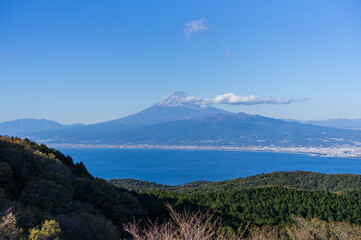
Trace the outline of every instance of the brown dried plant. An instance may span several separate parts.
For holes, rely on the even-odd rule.
[[[361,240],[361,226],[353,224],[349,224],[344,222],[330,223],[315,218],[311,219],[306,219],[296,216],[292,216],[294,224],[283,230],[277,227],[266,226],[260,227],[250,227],[250,222],[241,227],[237,233],[231,231],[227,231],[222,227],[222,223],[218,220],[214,220],[214,215],[207,211],[201,211],[195,212],[186,211],[178,212],[168,204],[167,206],[171,219],[162,224],[152,223],[146,228],[142,228],[139,223],[133,223],[124,226],[125,231],[129,232],[134,240],[234,240],[238,239],[257,240],[275,240],[279,239],[284,240]]]
[[[160,225],[157,223],[151,223],[148,228],[141,228],[139,223],[132,223],[124,226],[124,230],[130,233],[134,240],[207,240],[215,240],[242,239],[250,223],[247,223],[242,232],[238,233],[223,230],[221,222],[216,220],[212,220],[214,215],[207,211],[203,211],[193,212],[189,211],[177,212],[171,205],[166,205],[170,214],[171,220],[167,221]]]

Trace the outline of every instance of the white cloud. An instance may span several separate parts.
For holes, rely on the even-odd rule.
[[[221,104],[242,105],[246,105],[267,104],[277,104],[275,105],[284,104],[289,104],[295,101],[296,100],[291,99],[275,98],[266,98],[252,95],[248,96],[239,96],[233,93],[225,93],[227,94],[218,95],[213,99],[205,99],[205,102],[209,102],[211,104]]]
[[[220,104],[241,105],[247,105],[268,104],[280,105],[283,104],[289,104],[295,102],[304,101],[309,99],[299,100],[290,99],[278,98],[266,98],[252,95],[248,96],[239,96],[233,93],[225,93],[227,94],[218,95],[214,98],[210,99],[204,99],[190,96],[185,99],[184,102],[192,102],[198,104],[210,105],[215,104]]]
[[[184,31],[187,38],[190,39],[192,34],[193,34],[204,31],[209,30],[209,28],[205,25],[204,20],[205,19],[198,19],[200,20],[195,20],[188,22],[184,24]]]

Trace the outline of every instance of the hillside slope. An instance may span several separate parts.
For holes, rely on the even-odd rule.
[[[110,185],[102,179],[94,179],[88,172],[82,163],[74,164],[70,156],[65,156],[56,150],[48,148],[44,145],[38,145],[31,141],[14,138],[0,137],[0,213],[4,213],[9,209],[16,213],[19,226],[25,230],[25,236],[30,229],[39,225],[47,219],[54,219],[59,223],[62,230],[62,239],[118,239],[123,233],[120,226],[134,218],[140,219],[145,211],[134,196],[126,191]]]
[[[276,119],[264,117],[257,115],[240,114],[216,114],[195,119],[174,121],[130,130],[115,132],[105,135],[99,136],[98,140],[106,143],[121,144],[177,145],[208,146],[231,146],[235,147],[246,146],[275,146],[282,147],[303,146],[326,147],[335,146],[345,144],[353,145],[357,142],[361,142],[361,131],[342,129],[330,128],[284,121]]]
[[[156,189],[171,191],[190,193],[219,192],[230,191],[228,192],[238,191],[244,188],[272,186],[285,187],[309,190],[325,190],[334,192],[348,190],[361,190],[361,175],[351,174],[324,174],[315,172],[295,171],[293,172],[276,172],[251,176],[244,178],[239,178],[231,180],[213,182],[203,181],[192,182],[182,185],[173,186],[161,184],[157,184],[153,182],[144,181],[132,179],[114,179],[108,180],[114,185],[131,190],[135,190],[148,191]]]
[[[361,190],[343,191],[338,195],[329,191],[311,190],[313,191],[282,187],[264,187],[250,188],[251,184],[264,186],[272,182],[282,182],[295,178],[293,182],[289,181],[290,186],[302,186],[302,178],[307,179],[303,182],[313,190],[312,181],[316,179],[320,179],[316,185],[320,185],[325,180],[333,182],[338,186],[352,186],[359,181],[359,176],[347,175],[344,179],[337,176],[329,178],[317,174],[300,172],[295,173],[275,173],[272,177],[261,175],[240,184],[236,180],[220,182],[216,184],[204,182],[196,182],[185,185],[191,192],[154,189],[146,193],[126,190],[115,186],[104,180],[95,178],[90,175],[82,163],[74,163],[70,156],[65,156],[58,151],[30,141],[16,138],[0,137],[0,214],[5,217],[9,216],[15,218],[17,227],[24,231],[17,231],[18,237],[9,239],[57,239],[95,240],[99,239],[112,240],[130,237],[123,229],[123,225],[133,221],[140,222],[141,226],[148,224],[146,219],[161,222],[170,218],[164,203],[170,203],[178,212],[187,209],[193,212],[210,209],[221,219],[227,229],[234,231],[249,221],[254,225],[261,226],[285,227],[293,224],[292,215],[310,218],[318,218],[329,222],[336,221],[345,221],[361,225],[361,211],[359,207],[361,203]],[[48,230],[53,230],[58,225],[56,238],[29,238],[35,233]],[[2,229],[8,229],[3,217],[0,221],[0,239],[8,239]]]

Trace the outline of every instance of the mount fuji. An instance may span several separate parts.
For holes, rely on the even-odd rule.
[[[38,142],[43,142],[62,146],[66,145],[105,146],[162,147],[191,147],[220,148],[229,147],[233,148],[272,149],[276,151],[285,148],[289,151],[302,151],[307,148],[314,152],[320,151],[335,152],[341,156],[361,156],[361,131],[355,130],[332,128],[285,121],[279,119],[269,118],[257,115],[251,115],[243,113],[233,113],[213,107],[201,99],[190,96],[182,92],[177,91],[172,93],[157,103],[136,114],[106,122],[84,126],[26,133],[18,136],[27,137]]]
[[[26,134],[20,134],[20,136],[38,139],[65,139],[68,141],[97,139],[98,136],[103,136],[117,132],[142,127],[178,120],[186,120],[213,115],[214,114],[234,114],[234,113],[213,107],[207,104],[200,103],[196,101],[190,101],[196,97],[192,97],[181,91],[174,91],[162,100],[140,112],[122,118],[100,123],[66,129],[58,129],[46,131],[26,131]]]
[[[233,114],[233,113],[213,107],[207,104],[200,103],[196,101],[191,101],[196,97],[192,97],[183,92],[179,91],[174,91],[166,97],[157,103],[142,111],[132,115],[122,118],[107,122],[101,124],[112,124],[117,123],[126,125],[130,127],[137,127],[178,120],[183,120],[190,119],[212,115],[216,113],[229,114]]]

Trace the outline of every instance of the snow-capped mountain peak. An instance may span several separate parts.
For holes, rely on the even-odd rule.
[[[196,97],[190,96],[187,94],[181,91],[174,91],[156,104],[157,106],[170,107],[180,107],[184,106],[191,107],[198,107],[196,108],[203,107],[207,107],[202,103],[202,99]]]

